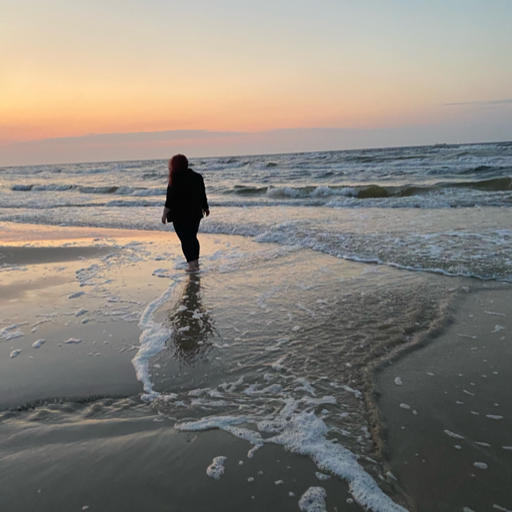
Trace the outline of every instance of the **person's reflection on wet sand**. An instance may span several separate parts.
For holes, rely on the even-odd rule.
[[[200,276],[197,274],[191,274],[185,287],[180,301],[174,310],[170,313],[169,318],[174,331],[167,343],[172,351],[175,357],[187,363],[191,363],[200,358],[205,357],[211,347],[211,342],[207,341],[215,332],[213,321],[209,313],[202,303],[200,281]]]

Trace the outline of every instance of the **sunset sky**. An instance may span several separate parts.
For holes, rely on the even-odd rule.
[[[0,0],[0,165],[14,165],[165,157],[180,150],[194,156],[336,149],[443,142],[474,142],[512,139],[512,2],[508,0],[255,0],[248,2],[229,0]]]

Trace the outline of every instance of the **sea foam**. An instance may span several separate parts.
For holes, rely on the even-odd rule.
[[[341,445],[328,440],[326,436],[329,430],[323,420],[315,415],[314,411],[299,410],[299,402],[291,398],[285,400],[285,405],[273,420],[260,421],[250,416],[212,416],[195,421],[178,423],[174,427],[180,431],[199,431],[215,428],[219,428],[245,439],[253,443],[260,442],[260,436],[255,433],[248,433],[246,429],[232,429],[233,425],[244,423],[254,423],[260,431],[277,434],[261,440],[264,443],[271,443],[283,446],[286,450],[297,454],[309,456],[321,471],[337,476],[347,481],[351,493],[356,501],[366,509],[378,512],[406,512],[406,509],[395,503],[381,490],[373,479],[359,464],[355,455]]]
[[[182,278],[178,276],[171,276],[172,282],[166,291],[157,299],[148,305],[140,317],[139,326],[142,332],[139,338],[140,345],[137,353],[132,361],[138,379],[143,385],[144,392],[143,399],[152,399],[160,394],[153,390],[153,384],[151,381],[148,367],[150,359],[156,355],[164,349],[166,340],[171,337],[173,330],[158,323],[153,320],[153,316],[156,311],[170,299],[173,291]]]

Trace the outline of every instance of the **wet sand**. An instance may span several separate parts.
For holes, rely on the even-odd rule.
[[[378,400],[386,427],[386,459],[390,469],[416,504],[418,512],[512,510],[512,403],[511,399],[512,379],[512,288],[507,284],[487,283],[463,297],[454,312],[453,321],[438,338],[430,341],[427,345],[384,367],[376,376],[376,383],[380,393]]]
[[[155,273],[155,267],[164,266],[180,255],[175,235],[157,233],[150,237],[151,255],[137,236],[116,232],[81,232],[82,238],[68,238],[70,232],[45,242],[38,227],[31,230],[25,226],[11,237],[6,236],[0,247],[3,269],[0,293],[2,312],[0,328],[0,372],[2,379],[0,398],[0,478],[2,490],[0,501],[2,511],[37,510],[140,510],[297,510],[297,501],[307,488],[321,485],[327,492],[328,510],[363,510],[351,499],[346,482],[336,478],[320,481],[315,474],[318,469],[310,458],[288,453],[278,446],[267,446],[252,458],[247,458],[251,445],[225,432],[217,430],[195,434],[179,433],[172,428],[173,422],[138,399],[142,389],[131,362],[139,343],[138,312],[170,286],[164,270]],[[235,237],[201,236],[202,253],[207,256],[216,253],[220,245],[257,252],[263,247]],[[226,456],[225,475],[218,481],[207,476],[205,470],[218,455]],[[35,230],[40,234],[38,240],[29,240]],[[52,235],[56,228],[49,228],[45,234]],[[128,251],[128,258],[118,259]],[[159,387],[166,386],[164,377]]]
[[[108,240],[108,239],[161,238],[169,240],[169,233],[160,231],[135,230],[127,229],[114,229],[91,227],[45,225],[8,222],[2,221],[0,224],[0,244],[11,246],[17,245],[44,246],[61,246],[69,241],[71,243],[76,243],[89,244],[100,239]]]
[[[112,250],[104,247],[33,247],[11,246],[0,246],[0,265],[16,265],[21,266],[25,265],[64,262],[85,259],[98,258],[106,255]]]
[[[0,289],[0,372],[2,379],[0,398],[2,439],[0,473],[2,510],[89,508],[110,511],[112,507],[137,511],[148,507],[157,510],[294,510],[302,494],[310,487],[323,487],[327,492],[328,510],[361,510],[348,492],[348,484],[339,478],[317,479],[318,468],[310,458],[286,452],[281,446],[267,445],[248,458],[252,445],[220,430],[190,434],[177,432],[162,412],[139,399],[144,387],[137,379],[132,360],[140,347],[140,314],[177,279],[177,288],[156,314],[156,319],[177,328],[168,348],[151,359],[149,371],[156,390],[174,392],[184,389],[184,399],[189,401],[188,390],[218,384],[239,372],[250,383],[263,375],[261,361],[279,359],[281,348],[272,346],[287,332],[294,332],[295,342],[310,345],[309,335],[324,327],[325,303],[336,295],[339,284],[346,281],[345,289],[359,290],[381,276],[363,266],[306,251],[255,243],[243,237],[200,235],[206,275],[187,276],[175,234],[123,232],[81,229],[75,239],[68,228],[29,226],[4,228],[0,256],[4,256]],[[372,443],[360,431],[364,405],[353,393],[342,390],[344,407],[355,407],[343,433],[361,453],[372,452]],[[206,469],[216,456],[227,456],[225,476],[217,482],[206,475]],[[192,403],[179,416],[183,420],[217,412],[207,403],[197,409]],[[316,343],[329,344],[339,326],[334,323]],[[243,401],[259,405],[259,400],[244,394],[233,402],[244,408]],[[343,312],[347,306],[342,300],[337,307]],[[377,464],[366,462],[377,473]],[[295,313],[282,311],[293,306]],[[269,403],[280,404],[278,397]]]
[[[454,490],[448,477],[438,485],[440,467],[457,475],[470,463],[469,484],[488,474],[497,505],[508,508],[504,479],[512,452],[497,447],[512,445],[504,433],[510,432],[507,372],[511,313],[501,306],[512,303],[498,285],[480,292],[481,283],[347,262],[307,250],[256,243],[242,237],[200,235],[205,274],[186,276],[177,237],[169,233],[2,225],[0,241],[0,374],[2,378],[0,397],[0,473],[2,510],[140,510],[297,510],[298,500],[308,487],[321,486],[327,491],[327,511],[363,510],[352,499],[346,483],[340,479],[318,480],[314,461],[268,443],[248,459],[251,444],[221,430],[187,433],[174,431],[173,423],[215,414],[219,405],[190,395],[189,389],[220,389],[223,381],[243,376],[248,390],[263,380],[298,389],[298,375],[316,376],[314,381],[300,381],[307,398],[335,394],[339,409],[324,405],[315,410],[323,417],[336,416],[334,432],[389,495],[412,510],[455,510],[471,492]],[[174,278],[176,286],[165,303],[155,311],[155,320],[176,329],[166,348],[148,361],[148,372],[156,391],[179,394],[175,400],[151,407],[139,399],[144,389],[131,362],[140,347],[140,314],[168,289]],[[386,461],[398,483],[380,465],[379,425],[373,425],[368,371],[382,357],[425,336],[437,323],[442,326],[446,309],[461,294],[468,297],[457,308],[456,323],[437,340],[384,368],[376,378],[387,434]],[[448,414],[468,409],[471,400],[488,400],[471,406],[480,419],[501,409],[502,420],[486,418],[483,431],[469,431],[467,418],[457,425]],[[225,408],[267,407],[273,403],[241,393]],[[207,476],[205,470],[216,456],[227,456],[225,475],[217,481]],[[485,375],[478,380],[472,364],[486,351]],[[434,400],[441,388],[451,393],[440,415]],[[453,329],[459,329],[446,348],[435,349]],[[490,443],[492,448],[472,443],[475,455],[463,444],[470,440]],[[413,359],[429,353],[431,369]],[[472,380],[459,390],[458,372]],[[480,502],[465,499],[463,504],[476,512]],[[446,435],[444,429],[466,438],[462,441]],[[363,426],[368,424],[375,436],[372,442]],[[430,481],[423,471],[431,459]],[[285,363],[282,348],[291,340]],[[277,361],[284,368],[269,375]],[[487,471],[471,465],[484,461]],[[439,383],[444,367],[447,380]],[[400,375],[402,386],[393,381]]]
[[[296,511],[298,500],[306,488],[320,485],[326,489],[328,510],[339,510],[362,511],[361,506],[345,503],[350,498],[347,483],[335,478],[319,482],[315,475],[317,468],[309,458],[288,453],[276,446],[268,446],[248,459],[249,444],[222,431],[214,430],[196,434],[177,433],[169,420],[130,400],[116,402],[100,400],[93,404],[60,406],[66,412],[59,414],[58,405],[52,410],[43,408],[14,422],[0,421],[0,477],[2,488],[0,501],[3,512],[73,510],[138,512],[144,510],[177,512],[188,511]],[[217,480],[207,476],[205,469],[220,455],[227,457],[224,474]],[[60,421],[52,420],[52,416],[61,417]]]
[[[108,293],[100,285],[86,282],[101,267],[105,275],[103,281],[114,280],[120,277],[115,263],[110,270],[100,259],[118,260],[121,249],[103,239],[92,242],[91,238],[69,240],[70,247],[54,241],[43,247],[40,242],[10,241],[10,245],[0,245],[0,261],[4,262],[1,273],[0,296],[0,371],[3,377],[0,407],[22,407],[33,402],[40,403],[50,400],[80,399],[93,396],[123,396],[139,393],[141,384],[136,380],[131,361],[140,333],[137,327],[137,304],[149,300],[166,286],[156,278],[147,284],[147,274],[151,275],[154,265],[150,269],[145,262],[131,262],[133,275],[129,283],[113,282]],[[41,340],[44,340],[38,349],[31,346]],[[119,244],[126,244],[129,239],[119,238]],[[115,302],[105,304],[107,295]],[[133,303],[123,302],[128,296]],[[15,356],[13,351],[21,351]]]
[[[138,349],[141,332],[138,324],[141,313],[148,304],[169,288],[169,275],[178,275],[180,279],[188,279],[179,243],[174,233],[21,225],[3,223],[0,232],[0,371],[2,377],[0,408],[22,408],[56,400],[89,400],[93,397],[120,397],[136,395],[142,392],[142,385],[137,379],[132,360]],[[262,247],[239,237],[207,236],[201,235],[202,256],[209,258],[222,246],[244,247],[250,251],[257,251]],[[42,341],[35,349],[32,344]]]

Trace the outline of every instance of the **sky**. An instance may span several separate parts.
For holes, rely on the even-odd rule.
[[[0,0],[0,166],[52,163],[163,158],[181,151],[192,157],[343,149],[440,143],[512,140],[512,29],[512,1],[506,0],[213,0]]]

